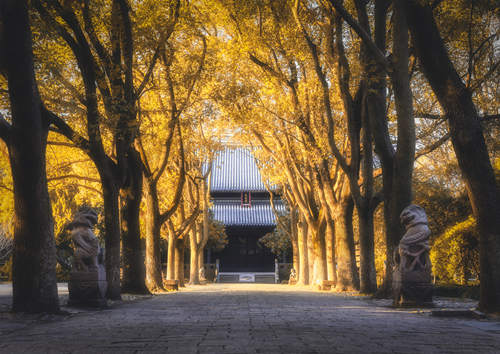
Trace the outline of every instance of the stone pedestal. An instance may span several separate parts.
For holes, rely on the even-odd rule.
[[[68,284],[69,296],[68,306],[93,307],[107,307],[107,302],[105,296],[107,288],[106,274],[103,266],[100,265],[96,268],[92,268],[87,271],[72,271],[70,274],[70,280]]]
[[[393,274],[393,282],[394,304],[395,306],[408,307],[418,306],[419,307],[432,307],[433,286],[431,280],[431,276],[430,272],[420,270],[408,271],[397,269]]]

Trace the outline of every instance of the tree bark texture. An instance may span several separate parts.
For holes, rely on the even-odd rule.
[[[149,293],[145,281],[146,277],[145,260],[142,242],[140,236],[140,223],[139,218],[142,193],[142,172],[140,167],[139,156],[135,150],[131,149],[128,153],[128,164],[129,168],[126,185],[120,191],[123,204],[121,225],[122,235],[123,276],[122,283],[122,291],[132,293],[136,293],[140,294]]]
[[[307,248],[308,270],[308,276],[309,274],[308,282],[310,285],[314,285],[315,277],[315,254],[314,245],[313,234],[313,230],[310,229],[310,225],[308,223],[307,232]]]
[[[493,169],[490,161],[479,118],[471,94],[456,71],[450,59],[434,19],[431,8],[413,0],[403,1],[412,38],[412,42],[424,72],[447,118],[452,141],[459,166],[465,181],[467,191],[478,226],[480,237],[480,310],[488,312],[500,312],[500,192],[495,180]]]
[[[333,220],[329,214],[326,221],[325,236],[326,255],[327,273],[327,279],[336,283],[337,281],[336,265],[335,252],[335,226]]]
[[[323,281],[328,279],[327,274],[327,261],[325,235],[326,223],[322,221],[320,226],[317,230],[315,235],[313,235],[314,245],[315,264],[316,270],[315,275],[314,284],[321,285]]]
[[[395,3],[393,33],[393,70],[391,76],[396,101],[398,136],[396,152],[393,146],[389,134],[386,110],[386,85],[384,68],[377,60],[376,55],[371,49],[365,48],[362,58],[367,80],[366,107],[375,145],[375,149],[381,161],[383,177],[384,215],[386,230],[386,271],[383,284],[379,291],[379,295],[387,296],[391,293],[393,265],[393,253],[404,233],[399,217],[402,210],[411,203],[412,197],[411,185],[415,148],[415,131],[412,113],[412,97],[409,85],[408,62],[408,39],[406,23],[401,16],[399,2]],[[386,16],[389,2],[385,0],[377,0],[375,4],[375,29],[374,38],[376,46],[382,53],[386,51]],[[366,5],[361,0],[357,7],[361,25],[370,34],[366,10]]]
[[[343,195],[343,197],[339,202],[334,210],[335,234],[336,245],[335,245],[337,265],[337,280],[336,289],[343,291],[350,291],[359,290],[359,276],[356,264],[354,241],[354,234],[352,226],[352,216],[354,205],[350,196],[351,195]]]
[[[184,260],[185,246],[184,239],[177,239],[175,243],[175,266],[174,264],[175,270],[174,277],[179,283],[179,287],[184,287],[185,285],[184,278],[185,280],[184,267]]]
[[[4,48],[1,48],[5,62],[12,116],[12,124],[7,142],[11,166],[14,192],[14,246],[12,271],[13,277],[13,311],[18,312],[59,312],[56,272],[56,254],[53,227],[52,211],[47,186],[45,155],[48,130],[48,122],[42,120],[41,103],[35,78],[33,61],[32,44],[27,1],[9,0],[0,3],[0,13],[4,34]]]
[[[170,231],[169,230],[168,239],[167,264],[167,275],[166,279],[169,280],[174,280],[175,278],[175,248],[176,238],[174,232]]]
[[[146,224],[146,285],[150,291],[157,291],[163,289],[163,285],[161,269],[160,246],[161,237],[160,230],[158,193],[157,188],[156,181],[150,180],[145,182],[146,191],[145,195],[146,201],[146,216],[145,218]]]
[[[298,280],[297,284],[304,285],[309,285],[309,279],[308,249],[307,238],[307,226],[302,216],[299,218],[298,229],[298,239],[299,259]]]
[[[108,284],[106,298],[113,300],[121,300],[120,259],[120,219],[118,197],[119,195],[118,188],[113,178],[105,176],[102,169],[98,169],[101,176],[103,195],[104,207],[105,239],[105,261],[107,282]]]
[[[198,262],[199,262],[199,249],[197,240],[198,236],[198,233],[203,232],[201,225],[195,225],[192,229],[189,235],[190,262],[190,269],[189,284],[194,285],[200,284],[199,274],[199,270],[200,266]]]
[[[374,234],[373,211],[369,210],[358,210],[359,230],[360,254],[360,292],[367,294],[373,294],[377,289],[374,246]]]

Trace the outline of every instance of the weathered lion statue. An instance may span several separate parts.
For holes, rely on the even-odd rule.
[[[400,215],[401,223],[405,227],[406,231],[401,240],[398,249],[399,256],[408,260],[411,263],[403,263],[402,265],[406,270],[425,269],[430,268],[430,262],[423,255],[430,250],[429,242],[430,231],[426,214],[423,208],[412,204],[405,208]]]
[[[89,271],[96,270],[101,262],[102,264],[102,254],[99,242],[92,230],[97,222],[98,217],[96,212],[91,209],[84,209],[76,213],[74,220],[66,227],[71,231],[71,235],[74,247],[73,269],[76,271]]]
[[[425,304],[432,302],[431,265],[429,254],[430,247],[429,244],[430,231],[426,214],[423,208],[412,204],[405,208],[400,215],[401,222],[406,231],[401,240],[394,254],[394,282],[393,286],[394,294],[394,301],[396,305],[402,305]]]

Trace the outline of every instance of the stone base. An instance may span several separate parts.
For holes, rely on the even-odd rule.
[[[179,284],[178,280],[165,280],[164,282],[164,286],[166,290],[178,290],[178,284]]]
[[[74,271],[70,273],[70,280],[68,284],[69,295],[68,306],[83,307],[98,307],[100,308],[107,307],[107,302],[105,296],[107,288],[106,274],[103,266],[97,269],[85,272],[79,271]]]
[[[289,286],[290,285],[294,285],[297,284],[297,281],[294,279],[292,279],[288,281]]]
[[[432,299],[433,293],[433,286],[431,282],[431,277],[430,273],[418,271],[409,272],[401,274],[400,272],[396,271],[394,275],[393,283],[394,305],[402,307],[415,307],[413,306],[422,307],[432,307],[433,303]]]

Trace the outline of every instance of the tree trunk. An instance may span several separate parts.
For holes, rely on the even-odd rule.
[[[192,229],[189,236],[190,256],[190,272],[189,285],[196,285],[200,284],[199,274],[199,270],[200,266],[198,262],[199,262],[199,251],[197,239],[198,237],[197,233],[202,232],[200,225],[195,225]]]
[[[495,180],[494,175],[476,108],[472,100],[471,94],[457,73],[449,57],[433,16],[431,8],[413,0],[406,0],[404,4],[414,47],[425,74],[448,120],[451,137],[457,160],[465,181],[467,191],[478,226],[480,237],[480,310],[487,312],[500,312],[500,192]]]
[[[56,273],[56,254],[53,227],[52,212],[47,185],[45,157],[48,123],[41,120],[41,104],[34,73],[31,37],[27,1],[11,0],[2,2],[0,9],[0,18],[3,25],[5,46],[2,50],[5,60],[12,117],[12,125],[8,143],[14,190],[14,247],[12,272],[13,276],[13,311],[18,312],[59,312],[59,306]]]
[[[326,256],[327,268],[327,279],[336,283],[337,281],[335,253],[335,228],[334,223],[330,215],[327,216],[325,235]]]
[[[375,293],[377,289],[375,264],[374,243],[374,236],[373,213],[369,208],[363,209],[358,209],[359,231],[360,253],[360,290],[362,293],[369,294]]]
[[[307,236],[308,232],[307,231],[307,225],[301,216],[298,225],[298,241],[299,259],[298,280],[297,284],[304,285],[309,285],[309,276],[308,253]]]
[[[359,289],[359,278],[356,264],[354,244],[354,236],[352,226],[353,203],[350,196],[344,196],[336,206],[334,211],[335,233],[337,261],[337,280],[336,289],[340,291],[351,291]]]
[[[174,259],[175,257],[174,273],[174,277],[179,283],[179,287],[185,287],[184,278],[184,240],[182,239],[177,239],[175,243],[175,252]]]
[[[312,232],[308,224],[307,231],[307,249],[308,269],[308,273],[309,277],[308,278],[308,282],[310,285],[314,285],[316,273],[315,275],[315,255],[314,244]]]
[[[175,278],[175,248],[176,238],[174,233],[173,232],[169,232],[168,237],[168,241],[167,262],[167,280],[174,280]]]
[[[198,253],[198,264],[199,268],[204,267],[205,263],[204,258],[204,248],[202,248]]]
[[[105,233],[104,237],[105,243],[105,260],[107,284],[108,284],[106,298],[113,300],[121,300],[120,263],[120,220],[118,200],[118,188],[113,178],[106,175],[102,169],[98,168],[101,177],[103,194],[104,208],[104,213]]]
[[[292,253],[292,267],[296,272],[297,273],[299,269],[300,265],[299,255],[298,238],[298,229],[297,214],[296,209],[295,207],[291,207],[291,219],[290,223],[291,227],[290,231],[291,235]]]
[[[129,168],[127,182],[121,191],[121,196],[123,203],[121,228],[122,226],[122,244],[123,268],[122,291],[131,293],[144,294],[149,294],[145,281],[146,277],[145,264],[145,260],[142,242],[140,236],[140,223],[139,219],[141,198],[142,198],[142,173],[140,168],[139,157],[136,151],[132,149],[128,154],[128,164]]]
[[[314,278],[314,284],[320,286],[324,280],[327,280],[327,269],[325,237],[326,223],[322,222],[320,226],[313,235],[314,245],[315,272]]]
[[[161,236],[160,233],[159,210],[158,194],[157,189],[156,182],[152,181],[146,181],[145,185],[147,190],[146,197],[146,249],[146,285],[150,291],[154,291],[163,290],[163,286],[161,270],[160,247]]]

